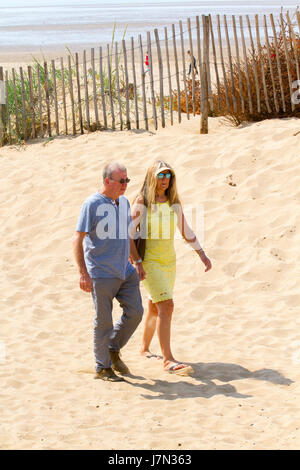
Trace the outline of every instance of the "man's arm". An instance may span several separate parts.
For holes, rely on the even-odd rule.
[[[146,278],[146,274],[143,267],[140,257],[137,251],[136,246],[133,239],[130,239],[130,256],[133,264],[134,264],[141,281],[145,279]],[[136,261],[139,260],[139,261],[137,264]]]
[[[92,288],[92,282],[87,270],[84,258],[83,245],[83,241],[86,234],[85,232],[76,232],[73,241],[73,249],[75,260],[77,264],[80,276],[79,285],[80,283],[80,288],[86,292],[91,292]]]

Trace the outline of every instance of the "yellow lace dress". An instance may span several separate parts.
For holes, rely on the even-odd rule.
[[[146,274],[146,279],[142,282],[149,294],[149,298],[155,303],[173,298],[173,290],[175,281],[176,269],[176,256],[174,246],[174,239],[177,223],[177,214],[171,208],[168,201],[163,203],[156,203],[155,210],[147,209],[147,220],[146,231],[148,228],[148,237],[146,240],[145,254],[143,264]]]

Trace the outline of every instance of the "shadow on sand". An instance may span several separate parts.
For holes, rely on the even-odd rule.
[[[234,386],[228,383],[235,380],[250,379],[265,381],[280,385],[289,385],[294,382],[273,369],[263,369],[252,372],[241,366],[235,364],[221,363],[196,363],[190,365],[194,368],[194,373],[191,377],[202,383],[196,384],[185,381],[183,377],[177,376],[180,380],[176,382],[171,382],[167,380],[154,380],[154,383],[150,384],[131,382],[132,386],[145,389],[158,395],[141,394],[143,397],[150,400],[164,399],[169,400],[174,400],[184,398],[194,398],[196,397],[209,398],[219,394],[235,398],[243,399],[252,397],[252,395],[242,394],[238,392]],[[132,375],[128,376],[137,379],[143,379],[145,378]],[[216,384],[213,380],[224,382],[224,384]]]

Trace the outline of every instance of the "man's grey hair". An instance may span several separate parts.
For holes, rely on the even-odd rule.
[[[104,167],[103,174],[103,182],[105,182],[105,178],[111,178],[113,174],[114,171],[119,170],[124,172],[128,172],[127,171],[126,167],[118,162],[113,162],[108,164]]]

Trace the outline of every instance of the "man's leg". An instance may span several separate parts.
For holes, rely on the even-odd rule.
[[[128,341],[138,326],[142,319],[143,311],[142,300],[139,287],[139,277],[135,269],[122,283],[116,297],[120,304],[123,310],[123,314],[115,325],[110,340],[109,347],[111,351],[119,351]]]
[[[96,313],[94,323],[94,350],[96,365],[96,371],[99,372],[103,369],[110,368],[111,366],[111,360],[109,352],[109,345],[110,337],[113,331],[112,309],[113,299],[118,291],[122,281],[117,279],[98,278],[100,279],[92,279],[93,284],[92,297],[93,297]]]

